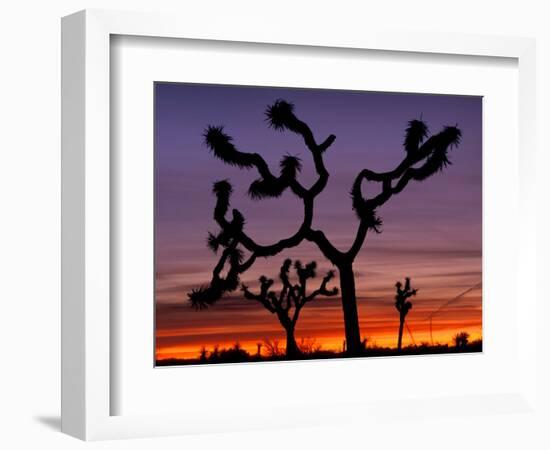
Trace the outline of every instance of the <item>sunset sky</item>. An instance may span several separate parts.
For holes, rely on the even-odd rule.
[[[434,134],[446,125],[458,125],[463,134],[462,144],[450,152],[452,166],[421,183],[411,182],[402,193],[391,199],[378,211],[384,222],[382,234],[369,234],[354,264],[361,332],[373,344],[396,347],[399,316],[394,306],[395,282],[410,275],[413,287],[419,290],[406,321],[416,343],[430,341],[428,316],[447,301],[481,281],[482,225],[482,98],[475,97],[322,90],[155,83],[156,236],[156,358],[196,358],[201,347],[228,346],[236,342],[252,352],[264,338],[284,340],[284,332],[276,317],[251,300],[242,299],[238,290],[206,311],[193,311],[186,300],[191,288],[208,283],[217,258],[205,245],[207,231],[219,231],[212,217],[215,200],[211,192],[212,182],[228,178],[235,188],[231,204],[245,214],[247,233],[261,244],[269,244],[294,233],[301,222],[302,206],[289,190],[279,199],[253,201],[245,194],[251,182],[258,177],[257,172],[228,166],[213,157],[203,143],[202,132],[207,125],[223,125],[239,150],[260,153],[276,174],[281,157],[287,153],[301,157],[304,167],[299,180],[308,187],[315,179],[311,156],[301,137],[290,132],[279,133],[266,125],[264,110],[279,97],[295,104],[295,114],[312,128],[318,142],[335,133],[337,139],[325,154],[325,163],[330,173],[329,185],[317,199],[313,226],[322,230],[341,251],[350,247],[358,225],[349,193],[354,178],[363,167],[378,171],[392,170],[405,156],[402,142],[408,120],[422,118]],[[296,329],[296,338],[314,338],[326,349],[341,349],[344,335],[340,297],[317,299],[305,306]],[[475,338],[481,337],[482,301],[479,287],[433,317],[433,341],[447,343],[457,331],[467,331]],[[313,244],[308,243],[257,263],[241,279],[252,288],[261,274],[276,279],[281,263],[287,257],[318,261],[318,281],[331,266]],[[373,183],[363,190],[367,196],[380,188]],[[404,333],[404,345],[411,343],[410,334]],[[329,286],[339,286],[337,276]]]

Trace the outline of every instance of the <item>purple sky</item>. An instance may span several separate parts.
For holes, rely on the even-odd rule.
[[[384,221],[383,234],[368,236],[356,265],[359,298],[375,297],[374,303],[393,297],[392,287],[396,279],[408,275],[421,282],[425,278],[424,290],[426,311],[454,293],[479,281],[481,277],[481,249],[482,99],[478,97],[360,92],[348,91],[155,83],[155,101],[157,330],[165,332],[157,341],[159,346],[182,344],[220,322],[220,314],[233,306],[232,299],[215,306],[218,311],[197,313],[187,308],[185,302],[189,288],[207,281],[216,259],[205,246],[206,232],[218,230],[211,216],[214,204],[211,188],[213,181],[229,178],[234,187],[233,205],[243,212],[247,220],[247,232],[260,243],[266,244],[292,234],[300,223],[301,206],[289,191],[282,198],[254,202],[245,195],[249,185],[258,173],[227,166],[212,156],[203,143],[202,132],[207,125],[223,125],[239,150],[261,153],[276,174],[280,158],[287,153],[299,156],[304,165],[300,181],[307,186],[315,179],[310,155],[300,136],[287,132],[281,133],[268,128],[264,114],[266,106],[281,98],[294,103],[296,115],[310,125],[319,143],[330,134],[336,134],[336,141],[325,154],[325,163],[331,175],[327,188],[317,199],[313,226],[323,230],[337,247],[344,250],[351,244],[358,223],[352,210],[349,191],[356,174],[365,167],[378,171],[393,169],[404,158],[403,137],[408,120],[422,117],[434,134],[446,125],[458,125],[463,133],[462,143],[449,154],[453,165],[422,183],[413,182],[378,211]],[[298,256],[303,260],[317,259],[322,269],[329,267],[314,246],[305,244],[299,248],[258,264],[242,278],[251,282],[261,273],[274,277],[284,256]],[[256,319],[237,314],[233,319],[247,327]],[[254,309],[260,329],[267,312]],[[380,187],[373,185],[363,189],[366,195]],[[472,307],[480,312],[479,294]]]

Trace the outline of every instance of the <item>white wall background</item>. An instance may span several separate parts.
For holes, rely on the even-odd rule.
[[[550,124],[550,13],[545,0],[461,0],[333,1],[300,2],[296,0],[257,1],[79,0],[36,1],[22,0],[3,3],[0,9],[0,153],[1,218],[0,223],[0,362],[0,447],[8,449],[29,448],[73,449],[89,445],[102,449],[167,447],[172,448],[297,448],[301,446],[324,448],[395,448],[407,435],[409,448],[424,448],[439,441],[444,449],[484,448],[544,448],[533,431],[537,424],[524,423],[519,427],[517,417],[500,417],[503,433],[497,436],[484,436],[482,426],[456,417],[456,436],[438,436],[436,423],[424,430],[416,421],[404,421],[397,430],[394,425],[387,427],[387,439],[372,443],[367,429],[345,428],[286,430],[274,432],[168,438],[158,440],[122,441],[85,444],[59,433],[60,261],[60,17],[83,8],[129,9],[146,11],[165,10],[193,14],[210,26],[219,19],[231,21],[245,13],[251,20],[275,21],[285,27],[306,27],[309,21],[326,24],[327,33],[337,33],[341,27],[362,29],[384,26],[391,29],[468,32],[472,33],[532,36],[538,38],[538,113],[540,177],[547,179],[545,167],[550,163],[545,124]],[[545,208],[539,229],[550,229],[548,211],[550,189],[541,181],[539,192],[541,209]],[[549,250],[548,237],[539,236],[540,247]],[[547,261],[548,251],[540,251],[539,262]],[[544,276],[543,269],[539,263],[539,275]]]

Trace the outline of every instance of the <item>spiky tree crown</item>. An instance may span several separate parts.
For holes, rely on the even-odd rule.
[[[248,190],[249,196],[254,200],[260,200],[266,198],[276,198],[281,196],[288,186],[286,181],[280,178],[271,177],[269,178],[260,178],[252,182]]]
[[[219,239],[219,235],[217,236],[210,232],[208,232],[208,235],[206,240],[207,244],[207,246],[213,253],[217,253],[218,250],[221,244],[220,240]]]
[[[268,106],[265,112],[266,119],[272,128],[278,131],[282,131],[286,128],[292,130],[295,126],[296,118],[294,114],[294,105],[291,103],[281,99],[277,99],[271,106]]]
[[[209,125],[206,129],[203,134],[206,146],[211,150],[215,157],[222,160],[227,164],[237,166],[243,168],[251,168],[254,164],[253,157],[249,154],[238,151],[232,143],[232,137],[225,133],[223,126],[213,126]]]
[[[419,120],[412,120],[408,122],[408,126],[406,129],[404,142],[403,144],[407,152],[410,153],[417,151],[421,143],[424,141],[428,134],[428,127],[423,121]]]
[[[213,183],[213,193],[217,196],[225,196],[229,197],[231,195],[232,191],[232,187],[230,183],[226,178],[225,180],[221,180]]]
[[[296,260],[294,264],[296,272],[298,276],[301,280],[304,280],[316,277],[316,273],[317,263],[313,261],[303,266],[300,260]]]
[[[188,294],[188,299],[191,307],[196,310],[201,310],[206,309],[217,301],[223,292],[223,288],[222,283],[212,283],[208,286],[203,286],[193,289]]]
[[[213,192],[217,199],[216,204],[214,210],[214,217],[224,217],[229,207],[230,203],[230,199],[232,192],[232,187],[228,180],[221,180],[213,183]]]
[[[258,200],[266,198],[278,198],[287,189],[289,185],[296,177],[302,168],[301,160],[297,156],[285,155],[280,163],[281,173],[280,177],[269,176],[265,176],[254,181],[251,184],[248,191],[249,196],[254,200]]]
[[[429,138],[425,145],[431,150],[426,160],[425,164],[416,170],[415,179],[419,181],[422,181],[441,171],[450,164],[452,164],[448,158],[448,151],[455,147],[457,147],[461,140],[462,132],[455,126],[447,126],[440,133]]]
[[[408,312],[412,307],[412,303],[408,299],[413,296],[415,296],[418,290],[411,288],[411,281],[408,276],[405,280],[405,287],[399,280],[395,285],[396,289],[395,304],[396,309],[399,311],[402,317],[407,316]]]
[[[446,126],[441,133],[439,133],[442,145],[450,147],[457,147],[461,141],[462,133],[460,129],[456,126]]]
[[[240,285],[240,277],[235,271],[229,271],[225,278],[218,277],[212,280],[208,286],[203,286],[193,289],[188,294],[188,299],[191,307],[196,310],[201,310],[206,309],[214,304],[227,292],[233,291]],[[240,256],[236,253],[229,257],[238,259]]]
[[[301,172],[302,166],[301,160],[299,157],[287,154],[283,158],[280,163],[281,173],[284,176],[289,179],[295,178],[297,174]]]

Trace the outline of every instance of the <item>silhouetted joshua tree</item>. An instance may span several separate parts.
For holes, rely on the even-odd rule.
[[[324,162],[324,155],[336,138],[332,134],[319,144],[308,125],[295,115],[294,105],[283,100],[278,100],[266,110],[267,123],[276,131],[289,131],[301,136],[312,157],[317,176],[316,181],[308,188],[297,179],[302,167],[300,158],[289,154],[281,159],[279,176],[274,175],[265,160],[257,153],[249,153],[238,150],[230,137],[221,126],[208,126],[204,133],[205,143],[216,158],[240,169],[256,169],[260,177],[251,183],[248,191],[251,198],[256,200],[278,197],[288,188],[303,204],[303,219],[293,234],[269,245],[258,244],[245,230],[245,218],[239,210],[233,209],[228,217],[232,187],[228,180],[224,180],[214,183],[213,191],[217,199],[214,211],[214,218],[221,230],[217,235],[209,234],[208,245],[214,252],[222,249],[220,259],[214,268],[210,284],[193,290],[188,295],[192,306],[197,309],[205,308],[219,300],[226,293],[235,290],[239,284],[239,276],[251,267],[258,257],[271,257],[287,249],[295,247],[305,240],[314,243],[328,260],[338,268],[348,356],[359,355],[361,351],[361,342],[356,300],[355,281],[353,264],[362,247],[368,232],[380,233],[382,222],[377,213],[377,209],[403,190],[412,181],[424,181],[450,164],[447,151],[460,143],[461,132],[456,126],[447,126],[439,133],[428,137],[428,126],[420,120],[411,120],[406,129],[404,143],[405,156],[392,171],[378,172],[367,169],[360,170],[353,182],[350,193],[358,224],[351,247],[343,251],[335,247],[321,230],[313,227],[313,216],[316,199],[327,185],[329,174]],[[380,186],[380,193],[367,199],[362,192],[363,182],[375,183]],[[227,263],[229,268],[222,277],[222,272]],[[326,208],[331,206],[320,204]]]
[[[395,306],[399,313],[400,322],[398,334],[398,342],[397,347],[399,352],[401,351],[403,330],[406,316],[412,307],[412,303],[408,299],[413,296],[415,296],[418,291],[417,289],[411,289],[410,280],[409,276],[405,280],[405,284],[404,289],[402,283],[398,281],[395,286],[396,287]]]
[[[286,259],[280,269],[279,277],[283,286],[278,294],[270,289],[275,281],[264,276],[259,277],[260,287],[260,292],[256,294],[250,291],[246,285],[242,284],[242,290],[246,299],[254,300],[261,303],[263,307],[276,316],[286,332],[286,357],[298,357],[301,353],[300,349],[295,340],[294,331],[302,308],[311,301],[320,296],[333,296],[338,294],[338,288],[327,289],[327,284],[334,276],[334,272],[330,271],[326,274],[318,288],[310,293],[307,293],[307,281],[316,277],[317,264],[313,261],[303,266],[299,260],[295,260],[294,267],[296,272],[298,283],[293,284],[289,278],[289,274],[292,263],[291,259]]]
[[[470,336],[469,333],[463,331],[458,333],[453,337],[453,341],[454,341],[456,347],[460,348],[464,348],[468,345]]]

